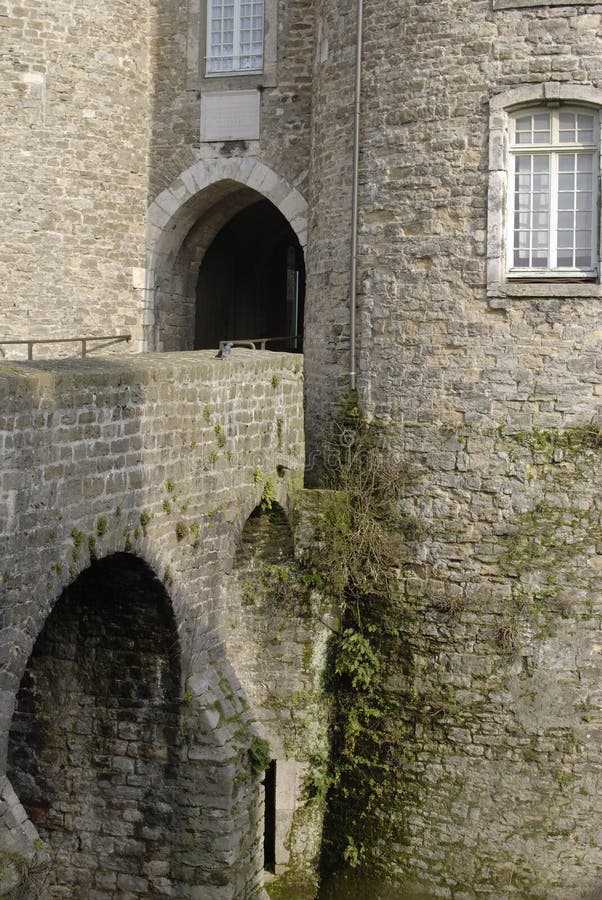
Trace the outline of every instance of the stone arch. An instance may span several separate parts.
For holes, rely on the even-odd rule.
[[[8,774],[25,809],[51,850],[50,896],[66,889],[89,892],[130,891],[135,896],[146,896],[165,883],[177,882],[177,874],[172,871],[173,848],[171,838],[177,829],[177,742],[180,689],[179,657],[175,622],[164,587],[141,560],[123,553],[94,562],[64,591],[48,617],[29,658],[19,691],[9,739]]]
[[[50,861],[49,897],[65,895],[111,897],[116,893],[142,897],[153,895],[203,896],[239,900],[252,894],[259,882],[253,839],[258,819],[257,779],[248,770],[248,746],[252,739],[245,701],[220,653],[212,655],[200,634],[190,648],[196,662],[183,691],[178,627],[167,590],[144,560],[127,552],[117,552],[91,562],[62,593],[40,630],[21,681],[11,729],[8,775],[26,812],[48,845]],[[235,730],[220,713],[226,704],[238,724]],[[222,830],[215,830],[217,814]]]
[[[269,742],[272,758],[264,780],[263,863],[266,870],[273,873],[283,871],[289,861],[288,840],[296,803],[291,788],[298,778],[298,764],[290,750],[283,745],[282,731],[270,710],[279,694],[278,684],[283,676],[273,661],[278,641],[290,626],[292,609],[286,605],[289,599],[286,581],[294,569],[294,544],[292,530],[284,508],[274,500],[269,508],[255,507],[246,520],[240,534],[233,561],[231,589],[229,593],[229,618],[238,624],[238,628],[230,628],[227,637],[228,655],[257,715],[262,734]],[[270,581],[276,571],[281,574],[280,591]],[[265,691],[266,684],[271,686],[271,693]]]
[[[198,272],[206,250],[222,227],[239,212],[261,199],[268,199],[288,222],[304,251],[307,243],[307,202],[295,187],[259,160],[246,158],[196,162],[155,198],[148,211],[145,330],[145,350],[171,350],[192,349],[195,294]]]
[[[254,569],[262,564],[287,563],[294,560],[294,545],[292,532],[288,517],[283,507],[274,500],[269,508],[263,509],[260,505],[255,507],[247,519],[241,534],[234,561],[234,568],[246,568],[250,566]]]
[[[241,529],[226,589],[228,593],[228,628],[225,638],[228,656],[250,702],[261,735],[267,739],[271,749],[271,764],[264,779],[263,864],[268,872],[303,881],[314,863],[319,848],[314,839],[320,832],[319,817],[307,802],[306,781],[311,755],[325,750],[326,731],[309,698],[315,686],[311,663],[320,629],[312,611],[309,595],[296,562],[294,534],[282,491],[279,498],[283,503],[259,504],[250,513]]]

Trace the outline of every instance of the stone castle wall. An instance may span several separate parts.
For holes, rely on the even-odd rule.
[[[360,180],[358,340],[360,407],[384,428],[390,448],[415,471],[416,484],[408,486],[406,508],[425,531],[409,548],[398,591],[404,603],[404,674],[396,684],[407,703],[407,723],[414,737],[398,760],[421,799],[398,813],[399,844],[373,842],[371,863],[432,896],[474,896],[477,889],[491,896],[589,897],[602,883],[602,857],[587,832],[599,818],[597,778],[600,597],[595,575],[599,567],[600,368],[599,286],[524,285],[488,297],[486,277],[489,129],[489,99],[522,84],[558,82],[601,87],[600,5],[521,4],[522,9],[492,9],[489,2],[399,2],[366,6]],[[325,4],[319,17],[324,53],[316,58],[313,130],[317,186],[313,215],[306,377],[309,439],[317,449],[346,398],[348,327],[345,285],[348,242],[342,184],[347,184],[351,114],[343,101],[351,77],[336,60],[354,46],[354,16],[340,17],[340,4]]]
[[[506,369],[517,369],[528,387],[542,374],[572,405],[580,420],[587,419],[596,401],[586,379],[595,353],[597,286],[583,300],[580,287],[560,298],[540,284],[530,297],[528,285],[504,311],[486,299],[486,245],[490,98],[517,85],[553,82],[600,86],[599,44],[600,6],[595,4],[491,10],[490,2],[478,2],[464,8],[455,3],[436,4],[436,16],[428,3],[396,2],[365,11],[361,127],[358,339],[361,395],[367,409],[378,417],[411,420],[430,414],[463,422],[467,407],[479,414],[484,384],[492,393],[496,421],[521,401],[508,389]],[[349,202],[352,72],[355,18],[350,8],[325,3],[318,16],[312,135],[313,161],[308,312],[308,405],[314,421],[340,407],[341,397],[324,402],[337,378],[343,394],[348,336]],[[511,363],[522,339],[529,348],[519,368]],[[584,373],[574,372],[573,353],[580,353]]]
[[[131,333],[131,345],[91,345],[91,353],[163,348],[163,334],[148,338],[148,326],[155,324],[156,285],[147,271],[146,212],[150,203],[194,164],[236,158],[261,161],[290,187],[305,192],[308,183],[313,7],[309,1],[272,3],[269,29],[278,34],[277,63],[272,79],[247,79],[241,87],[261,92],[261,140],[200,143],[200,108],[207,81],[200,76],[204,42],[196,0],[184,4],[170,0],[124,6],[107,0],[93,9],[68,1],[30,6],[7,2],[1,19],[7,48],[2,58],[4,90],[3,117],[5,164],[2,192],[4,216],[1,264],[0,338],[15,339]],[[34,351],[37,358],[78,355],[79,345],[44,346]],[[208,205],[217,205],[212,237],[237,209],[227,204],[218,210],[219,192]],[[209,88],[229,91],[237,87],[237,78],[213,78]],[[2,351],[7,358],[26,358],[26,349],[4,346]],[[177,349],[187,349],[186,338],[180,335]],[[196,51],[196,74],[191,76],[191,59]],[[262,196],[249,194],[240,208]]]
[[[309,440],[311,451],[330,426],[320,427],[325,418],[330,422],[331,412],[340,408],[349,383],[349,315],[351,192],[355,40],[355,15],[353,2],[337,3],[316,3],[316,48],[313,77],[312,144],[308,251],[307,255],[308,273],[304,350],[308,367],[307,406],[314,424]]]
[[[209,160],[232,156],[257,157],[302,191],[306,189],[309,164],[309,130],[313,44],[313,4],[307,0],[296,2],[281,0],[275,5],[275,17],[269,22],[269,29],[278,31],[276,76],[265,85],[263,75],[249,76],[243,81],[235,77],[202,78],[202,62],[197,56],[204,56],[204,37],[199,19],[200,4],[194,2],[174,4],[172,0],[158,0],[155,15],[156,27],[153,48],[153,104],[151,150],[151,199],[199,159]],[[259,141],[199,143],[202,92],[208,90],[252,90],[259,86],[261,90],[261,136]]]
[[[0,260],[0,338],[69,337],[131,333],[135,342],[141,338],[140,302],[142,297],[139,270],[144,264],[145,213],[148,187],[148,130],[150,114],[149,57],[150,28],[149,5],[141,0],[123,5],[107,0],[94,4],[46,1],[23,5],[10,0],[2,5],[2,84],[3,178],[0,190],[3,215]],[[1,348],[10,358],[23,358],[23,349]],[[73,354],[72,348],[61,346],[62,353]]]
[[[173,0],[160,0],[156,9],[156,37],[152,52],[153,84],[150,157],[150,185],[146,276],[147,288],[144,321],[146,327],[144,349],[174,350],[192,348],[198,271],[207,248],[222,226],[242,209],[266,197],[281,210],[305,246],[307,234],[306,205],[310,164],[311,75],[314,35],[312,2],[283,0],[266,3],[267,34],[277,36],[275,70],[254,76],[203,77],[205,47],[201,13],[203,4],[196,0],[174,5]],[[200,126],[202,103],[215,92],[234,94],[240,90],[260,92],[260,140],[200,141]]]
[[[358,389],[361,409],[386,430],[388,446],[414,473],[403,507],[419,531],[399,576],[404,665],[394,685],[408,709],[402,728],[413,736],[396,759],[420,802],[382,813],[399,824],[399,841],[368,847],[382,874],[437,896],[589,897],[600,890],[602,859],[591,825],[599,820],[600,542],[600,366],[599,285],[487,286],[490,100],[525,84],[602,88],[602,3],[397,0],[365,7],[361,132],[358,306]],[[7,32],[8,142],[2,270],[2,319],[10,336],[55,335],[59,330],[132,331],[139,350],[143,326],[158,332],[144,346],[186,346],[194,302],[194,279],[208,242],[228,217],[257,198],[268,183],[275,203],[289,201],[299,222],[309,201],[305,351],[307,434],[311,462],[347,397],[349,350],[349,231],[355,5],[351,1],[281,2],[278,10],[278,73],[261,91],[262,133],[260,141],[199,143],[200,108],[207,85],[190,71],[199,32],[198,3],[99,4],[94,20],[74,2],[23,8],[9,1],[0,20]],[[53,598],[89,562],[92,538],[100,550],[140,553],[163,580],[173,579],[177,608],[202,597],[212,635],[215,587],[197,567],[194,524],[204,516],[207,560],[223,560],[220,539],[225,538],[232,560],[244,519],[259,502],[262,478],[279,458],[277,392],[299,377],[260,356],[245,364],[245,377],[220,386],[224,422],[213,413],[215,383],[196,381],[196,367],[215,365],[203,356],[135,363],[136,371],[102,363],[92,389],[67,369],[33,366],[8,375],[9,395],[1,409],[14,410],[20,464],[4,473],[8,610],[19,610],[6,624],[7,717],[29,649]],[[245,606],[242,589],[233,612],[260,648],[267,640],[261,615]],[[171,496],[184,476],[192,502],[178,519]],[[151,205],[148,231],[158,270],[143,268],[146,206]],[[244,464],[231,469],[230,425],[241,442]],[[23,535],[36,549],[35,562],[24,571]],[[243,431],[254,414],[261,425],[247,448]],[[175,336],[162,345],[161,314]],[[7,433],[3,451],[9,463],[15,447]],[[6,788],[10,816],[22,815]],[[199,386],[183,401],[186,380]],[[252,682],[254,658],[242,660]]]

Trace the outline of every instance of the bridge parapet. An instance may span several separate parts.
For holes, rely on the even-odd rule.
[[[290,511],[293,494],[302,484],[304,457],[302,359],[297,355],[235,349],[227,361],[218,360],[208,351],[115,358],[0,364],[0,548],[0,600],[3,618],[0,634],[0,761],[3,774],[16,693],[35,642],[63,591],[97,560],[126,553],[141,558],[169,592],[178,634],[183,694],[199,701],[199,719],[189,730],[188,748],[178,748],[192,766],[211,764],[215,783],[206,790],[222,797],[214,802],[231,804],[229,833],[218,835],[227,875],[219,887],[204,886],[204,897],[249,897],[257,885],[258,871],[249,862],[258,852],[248,837],[257,823],[257,796],[239,779],[233,792],[233,776],[244,752],[234,746],[239,734],[248,735],[249,707],[224,652],[227,605],[224,577],[230,572],[244,523],[264,497]],[[220,869],[220,854],[208,847],[196,874],[183,862],[183,883],[198,883],[199,872]],[[200,810],[212,800],[201,793],[188,804]],[[193,775],[186,776],[191,786],[201,782]],[[30,837],[23,833],[23,852]],[[229,721],[222,711],[233,710]]]
[[[231,525],[243,524],[267,487],[280,492],[302,473],[304,461],[301,357],[297,355],[236,350],[228,361],[216,360],[210,352],[160,354],[105,360],[69,360],[0,365],[0,445],[2,452],[0,523],[3,553],[2,590],[15,600],[22,589],[43,613],[51,597],[89,563],[90,556],[118,550],[150,552],[157,576],[162,577],[167,566],[174,577],[175,556],[185,562],[188,580],[198,561],[199,535],[203,534],[203,555],[207,556],[209,535],[214,555],[225,560],[232,551]]]

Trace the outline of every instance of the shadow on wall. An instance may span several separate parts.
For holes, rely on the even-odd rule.
[[[260,200],[236,215],[222,228],[208,249],[200,266],[196,293],[195,350],[218,347],[220,340],[240,340],[266,337],[279,338],[278,342],[269,344],[268,349],[296,352],[302,349],[305,274],[302,248],[288,221],[269,200]]]
[[[178,764],[180,679],[179,646],[173,613],[164,587],[142,560],[122,552],[92,564],[62,593],[37,640],[22,679],[10,733],[8,772],[19,798],[54,857],[49,886],[54,890],[127,890],[133,896],[147,896],[179,881],[174,869],[174,849],[181,823],[178,818],[180,769]]]

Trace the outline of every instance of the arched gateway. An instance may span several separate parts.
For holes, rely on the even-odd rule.
[[[307,239],[307,204],[298,190],[257,159],[228,159],[208,162],[200,161],[181,174],[171,186],[159,194],[148,211],[146,349],[181,350],[215,346],[221,338],[285,337],[276,349],[300,349],[304,283],[304,251]]]

